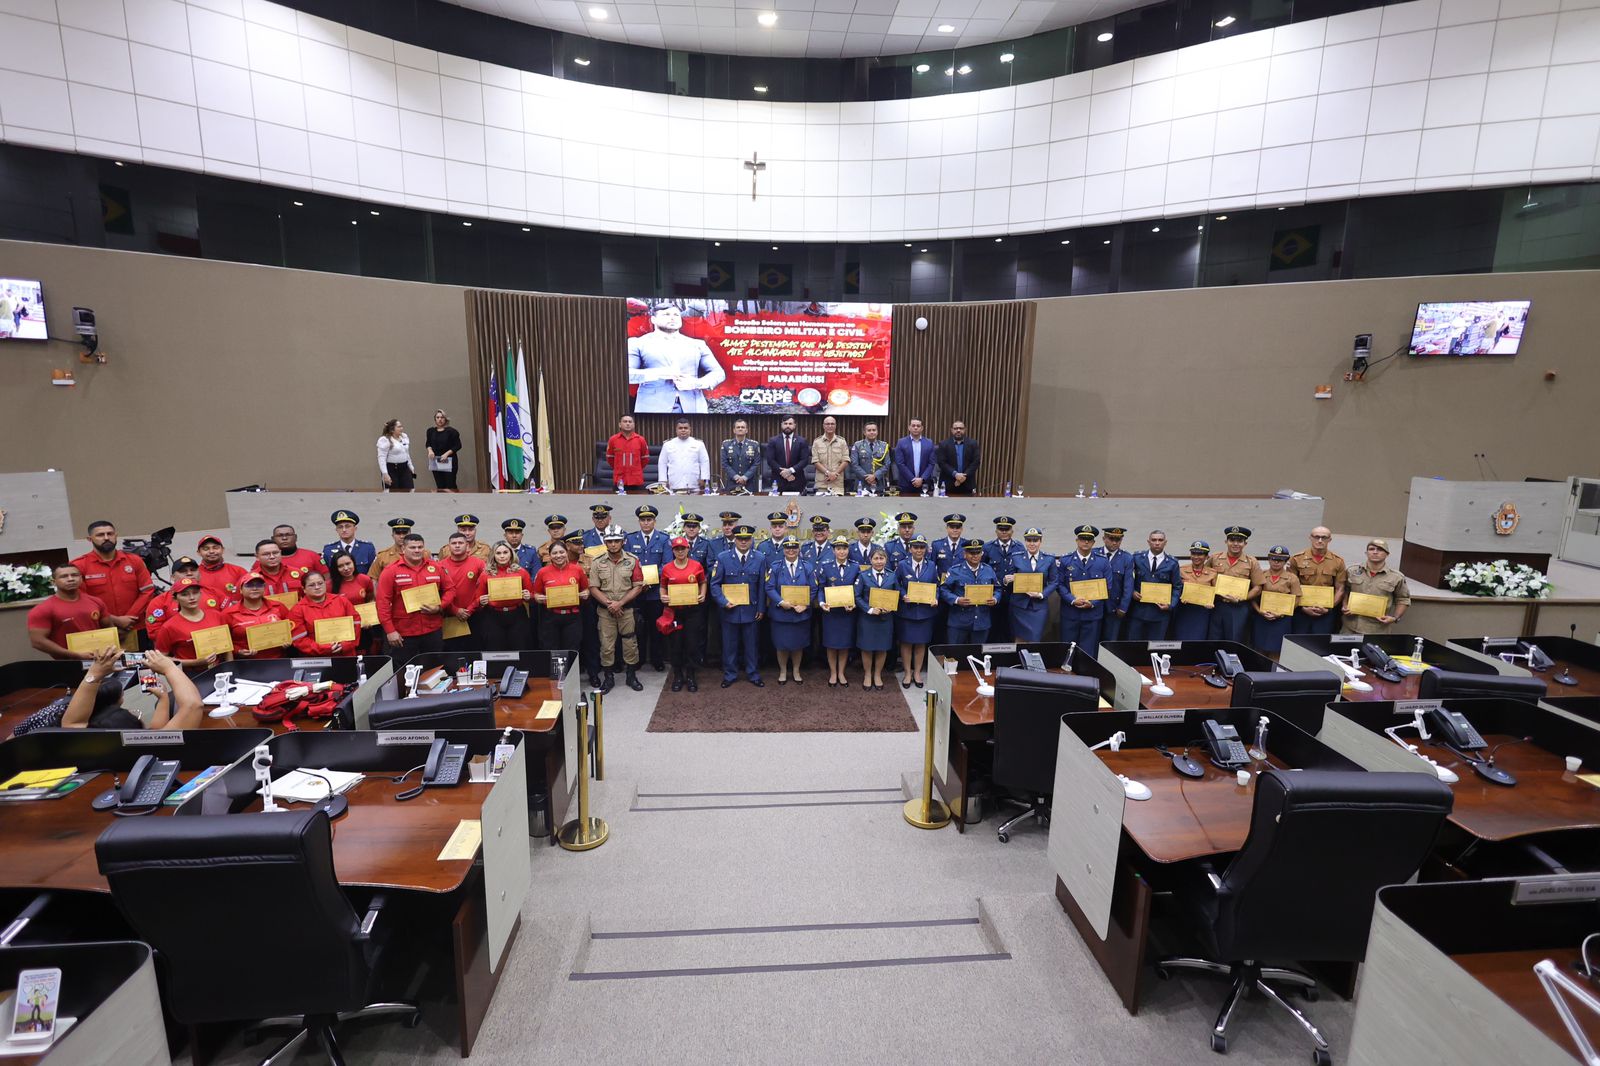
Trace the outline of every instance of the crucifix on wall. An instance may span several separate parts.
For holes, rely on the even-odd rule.
[[[757,180],[758,174],[766,169],[767,164],[759,161],[758,153],[753,152],[751,160],[744,161],[742,165],[751,172],[752,185],[751,190],[752,201],[757,200]]]

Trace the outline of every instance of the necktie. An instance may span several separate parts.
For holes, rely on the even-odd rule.
[[[792,437],[786,433],[785,438],[785,462],[787,466],[790,463],[792,458],[791,447]]]

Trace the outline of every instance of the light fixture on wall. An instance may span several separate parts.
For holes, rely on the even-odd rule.
[[[1223,221],[1227,220],[1229,216],[1225,214],[1216,216],[1216,221]]]
[[[581,67],[586,67],[590,65],[591,61],[584,57],[575,57],[573,60],[574,64]]]
[[[1152,233],[1158,233],[1162,230],[1160,226],[1154,226],[1150,229]]]
[[[995,243],[1003,243],[1003,237],[997,237],[993,239]]]
[[[304,207],[304,202],[296,200],[292,201],[292,205],[296,207]]]
[[[522,232],[531,232],[531,227],[525,226],[521,228]]]
[[[1060,241],[1060,244],[1064,246],[1072,244],[1071,243],[1070,239],[1065,239]]]
[[[1098,34],[1096,40],[1100,43],[1107,43],[1114,39],[1114,33],[1108,31]]]
[[[468,228],[472,227],[473,223],[470,221],[463,221],[461,226]]]
[[[928,327],[929,323],[927,318],[919,316],[914,322],[915,328],[920,331],[925,331]]]
[[[774,26],[778,20],[778,16],[776,12],[763,12],[757,15],[757,23],[763,27],[770,28]]]
[[[922,74],[926,73],[931,69],[929,64],[925,63],[919,63],[914,68],[915,73]]]
[[[964,64],[957,69],[957,74],[966,75],[971,73],[972,69],[969,65]]]
[[[1102,243],[1105,245],[1109,245],[1113,242],[1109,239],[1105,239]]]
[[[1227,15],[1213,24],[1218,28],[1225,28],[1235,23],[1237,19],[1231,15]]]
[[[372,216],[379,216],[380,212],[377,210],[370,210],[369,213]]]
[[[919,254],[926,253],[928,252],[928,248],[923,248],[919,249]]]
[[[1002,63],[1011,63],[1014,61],[1015,57],[1014,53],[1007,52],[1000,55],[999,60]]]
[[[912,243],[908,242],[904,244],[904,247],[908,248],[912,248]]]
[[[113,162],[115,166],[120,168],[125,166],[123,161],[118,160]]]
[[[955,73],[955,69],[952,67],[945,69],[944,73],[946,77],[953,77]]]
[[[760,94],[764,94],[768,92],[768,86],[763,84],[757,84],[752,87],[754,92]]]

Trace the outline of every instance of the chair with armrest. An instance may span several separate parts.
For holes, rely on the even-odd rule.
[[[1166,957],[1157,964],[1157,974],[1165,978],[1175,969],[1191,969],[1231,977],[1234,982],[1210,1035],[1213,1051],[1226,1052],[1228,1021],[1238,1001],[1253,989],[1289,1012],[1314,1039],[1314,1061],[1326,1065],[1330,1060],[1327,1041],[1307,1017],[1289,1003],[1269,981],[1301,986],[1308,1000],[1315,998],[1316,979],[1298,970],[1261,964],[1263,959],[1359,962],[1364,958],[1377,888],[1407,881],[1419,869],[1452,807],[1453,792],[1433,776],[1408,772],[1288,771],[1270,769],[1257,776],[1250,830],[1244,845],[1220,874],[1202,864],[1196,868],[1184,897],[1209,958]]]
[[[1013,826],[1030,818],[1048,826],[1050,796],[1053,791],[1061,715],[1067,713],[1097,709],[1099,698],[1098,680],[1090,677],[1009,667],[998,670],[995,683],[992,780],[995,786],[1026,798],[999,797],[1024,810],[998,827],[998,839],[1008,843]]]
[[[175,1018],[188,1025],[246,1020],[262,1025],[294,1024],[297,1030],[263,1062],[287,1061],[308,1034],[314,1035],[329,1062],[341,1066],[343,1061],[332,1027],[355,1017],[403,1013],[410,1028],[421,1019],[415,1003],[369,1003],[377,952],[372,930],[385,900],[375,896],[364,918],[357,914],[335,877],[329,821],[324,810],[117,820],[95,842],[99,868],[109,881],[113,899],[139,937],[155,949],[165,982],[164,1003]],[[275,916],[268,933],[259,923],[239,920],[236,908],[240,900],[268,901]]]
[[[1547,696],[1547,683],[1543,678],[1532,676],[1527,677],[1492,674],[1474,674],[1429,668],[1423,672],[1418,681],[1418,699],[1433,699],[1485,697],[1499,697],[1537,701]]]
[[[1340,699],[1341,677],[1322,671],[1276,671],[1272,672],[1244,672],[1234,676],[1230,706],[1260,708],[1280,715],[1314,735],[1320,730],[1325,706]]]
[[[415,698],[374,701],[367,719],[372,730],[410,729],[495,729],[496,725],[493,693],[486,687]]]

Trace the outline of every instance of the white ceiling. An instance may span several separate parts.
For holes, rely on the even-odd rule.
[[[457,5],[561,31],[644,46],[724,54],[794,56],[829,58],[896,55],[1015,39],[1143,6],[1151,0],[640,0],[633,2],[570,0],[448,0]],[[770,29],[757,22],[762,13],[776,13],[777,21]]]

